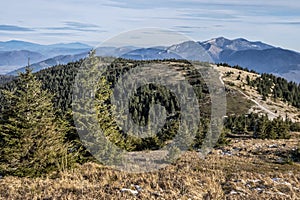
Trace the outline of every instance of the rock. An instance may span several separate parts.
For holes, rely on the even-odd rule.
[[[142,191],[142,188],[138,185],[133,185],[137,191]]]
[[[122,187],[121,192],[129,192],[133,194],[133,195],[137,195],[139,192],[137,190],[133,190],[125,188],[123,188]]]
[[[225,150],[221,152],[222,155],[231,156],[234,154],[230,151],[226,150]]]
[[[282,179],[280,178],[272,178],[273,181],[276,182],[280,181]]]
[[[257,179],[255,180],[249,180],[249,182],[256,183],[261,182],[261,180]]]
[[[233,189],[230,193],[231,195],[238,194],[238,192],[234,190]]]
[[[278,148],[278,145],[276,144],[271,144],[273,145],[269,145],[268,148]]]

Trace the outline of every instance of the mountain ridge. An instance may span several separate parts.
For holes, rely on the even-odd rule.
[[[29,50],[34,51],[34,49],[37,49],[50,47],[54,47],[73,48],[92,48],[91,46],[83,43],[78,42],[66,43],[47,44],[41,44],[19,40],[11,40],[7,41],[0,41],[0,50],[3,49],[7,50],[5,51],[12,50]]]
[[[231,40],[224,37],[220,37],[200,42],[187,41],[180,43],[165,47],[137,48],[139,47],[122,47],[118,48],[114,47],[101,47],[96,49],[99,56],[107,56],[120,57],[128,59],[139,60],[168,59],[172,58],[177,59],[197,60],[215,63],[227,63],[231,65],[238,65],[262,73],[272,73],[285,78],[291,81],[300,82],[299,78],[300,74],[300,53],[298,52],[273,46],[259,41],[249,41],[243,38],[239,38]],[[70,57],[87,52],[92,48],[89,46],[82,43],[74,42],[76,43],[61,43],[50,45],[45,45],[52,50],[47,50],[47,55],[45,60],[50,59],[57,60],[52,62],[48,61],[50,63],[64,63],[68,61],[66,59],[60,62],[56,57],[60,55],[67,55]],[[34,45],[38,45],[33,48],[43,49],[42,45],[21,41],[13,40],[6,42],[0,42],[0,50],[4,43],[7,44],[12,43],[12,44],[20,42],[21,44],[25,44],[28,48]],[[15,44],[16,48],[20,48],[20,44]],[[87,48],[82,49],[81,47],[90,47],[89,49]],[[70,62],[75,60],[70,59]],[[37,66],[37,63],[32,63]],[[11,72],[16,70],[12,69]]]

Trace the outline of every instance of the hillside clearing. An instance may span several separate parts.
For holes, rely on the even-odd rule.
[[[223,80],[228,88],[232,88],[237,90],[244,96],[248,99],[255,103],[249,111],[250,112],[267,114],[270,120],[280,116],[285,119],[287,115],[288,118],[294,122],[300,122],[300,110],[282,101],[277,99],[275,100],[269,97],[264,102],[262,99],[262,95],[258,94],[255,88],[248,86],[246,80],[247,76],[252,80],[258,78],[260,75],[254,73],[248,72],[233,68],[221,66],[218,67],[214,66],[220,73]]]

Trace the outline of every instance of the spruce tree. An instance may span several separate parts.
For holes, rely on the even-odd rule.
[[[257,138],[266,139],[267,137],[267,133],[268,119],[267,115],[263,116],[257,120],[257,124],[254,132],[254,137]]]
[[[67,123],[61,119],[57,119],[54,111],[52,101],[53,95],[42,89],[42,84],[35,77],[28,67],[25,73],[21,73],[17,82],[16,87],[10,90],[1,90],[4,99],[0,125],[0,156],[0,173],[7,174],[25,176],[39,176],[48,171],[62,169],[62,166],[66,166],[71,157],[68,153],[68,145],[64,143],[64,138],[68,128]]]

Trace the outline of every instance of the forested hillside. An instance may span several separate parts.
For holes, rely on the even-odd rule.
[[[298,84],[292,81],[287,81],[286,79],[270,74],[266,73],[262,73],[259,77],[254,80],[250,80],[250,78],[246,77],[247,86],[248,85],[256,89],[263,97],[263,99],[270,97],[274,99],[282,100],[289,103],[289,104],[298,108],[300,108],[300,84]],[[226,63],[218,63],[217,66],[223,66],[240,70],[253,73],[258,74],[257,72],[253,70],[249,70],[248,68],[244,68],[238,65],[232,66]]]
[[[210,122],[211,102],[208,88],[200,74],[195,70],[189,62],[182,60],[173,60],[137,61],[122,59],[118,59],[108,65],[107,70],[103,75],[103,81],[99,83],[99,89],[95,97],[100,100],[101,103],[95,105],[99,111],[98,116],[101,127],[108,130],[105,134],[111,142],[128,151],[138,151],[150,149],[159,149],[165,146],[168,142],[174,138],[178,130],[181,116],[180,105],[173,93],[165,87],[153,84],[146,85],[137,89],[130,99],[129,106],[130,114],[135,122],[143,127],[149,122],[149,116],[150,106],[154,104],[160,104],[166,108],[166,121],[163,127],[155,136],[140,138],[135,137],[118,127],[112,117],[113,108],[109,97],[116,84],[120,77],[130,70],[138,67],[142,67],[151,64],[161,63],[170,68],[175,70],[179,73],[183,74],[193,88],[198,99],[201,116],[198,130],[190,148],[200,148],[204,139],[210,130]],[[7,83],[2,84],[1,107],[1,125],[2,137],[6,141],[12,141],[3,133],[10,130],[17,130],[13,127],[18,125],[10,121],[15,114],[16,116],[16,121],[22,120],[19,116],[22,112],[4,102],[11,102],[9,92],[14,94],[17,98],[21,98],[21,94],[31,96],[32,90],[19,88],[28,81],[26,76],[32,77],[36,77],[38,83],[37,87],[53,96],[49,97],[47,101],[52,99],[53,111],[53,118],[51,124],[55,121],[63,121],[65,129],[64,134],[65,142],[72,144],[69,148],[73,151],[80,151],[80,155],[76,158],[81,162],[88,159],[83,157],[90,155],[82,149],[74,124],[72,112],[72,102],[74,82],[78,71],[82,65],[82,60],[64,65],[60,65],[46,69],[32,75],[30,71]],[[217,146],[224,145],[228,143],[231,137],[244,137],[268,139],[285,139],[290,137],[290,130],[298,131],[299,126],[291,121],[280,117],[270,121],[266,116],[247,112],[251,107],[251,103],[237,91],[231,87],[226,86],[227,96],[227,111],[228,115],[224,120],[224,128],[220,136]],[[278,78],[272,75],[263,74],[258,78],[254,80],[247,80],[248,84],[252,87],[256,88],[263,96],[269,96],[273,94],[273,98],[279,98],[289,102],[296,107],[299,106],[299,86],[294,83],[289,83],[282,78]],[[18,137],[25,137],[25,129],[21,128]],[[35,100],[26,103],[29,109],[35,109],[30,103],[36,101]],[[208,63],[202,63],[206,67],[211,67]],[[243,69],[235,65],[234,68]],[[24,93],[18,93],[20,89]],[[8,149],[12,148],[6,144]],[[10,122],[10,129],[7,129]],[[185,88],[178,89],[184,91]],[[238,102],[239,107],[235,106]],[[26,124],[20,124],[22,127]],[[22,173],[27,174],[23,170]]]
[[[115,170],[100,163],[83,146],[84,137],[80,139],[73,120],[74,116],[84,125],[88,120],[88,116],[78,114],[72,105],[75,79],[84,61],[73,62],[66,65],[59,65],[33,74],[29,68],[17,78],[9,77],[1,84],[0,147],[0,197],[11,198],[32,198],[38,193],[42,199],[51,197],[92,198],[105,197],[109,198],[162,197],[169,199],[194,193],[201,197],[233,197],[237,195],[243,196],[245,191],[256,198],[271,196],[275,198],[286,194],[297,196],[298,191],[296,186],[300,181],[295,177],[299,170],[300,145],[298,141],[299,123],[295,123],[286,116],[279,116],[270,120],[266,113],[252,112],[254,104],[253,99],[244,95],[255,91],[262,102],[279,101],[284,100],[286,95],[291,97],[285,100],[290,105],[283,108],[288,109],[297,102],[298,90],[294,84],[270,75],[260,75],[238,66],[222,68],[227,100],[227,116],[224,116],[224,126],[215,147],[205,160],[200,159],[197,151],[202,148],[203,143],[210,132],[211,99],[208,88],[202,77],[188,61],[178,60],[137,61],[118,59],[108,65],[106,71],[99,79],[95,96],[95,107],[97,120],[107,139],[118,147],[132,153],[155,151],[164,147],[172,140],[191,140],[188,152],[178,160],[174,159],[173,151],[166,157],[175,163],[156,172],[150,173],[132,174]],[[120,94],[125,93],[117,84],[121,76],[138,67],[161,64],[182,74],[195,91],[201,112],[200,121],[195,137],[190,138],[190,132],[176,138],[182,112],[179,102],[174,93],[161,85],[149,84],[138,88],[131,96],[128,103],[131,117],[136,124],[143,126],[149,124],[150,106],[156,104],[164,105],[166,112],[166,121],[161,130],[154,136],[139,138],[119,127],[113,114],[115,110],[110,98],[115,88]],[[108,159],[119,160],[119,155],[112,151],[108,153],[105,145],[96,146],[99,155]],[[277,81],[279,87],[283,96],[272,96],[275,85],[273,81]],[[205,185],[194,180],[196,176],[206,181]],[[259,188],[271,194],[257,192],[252,188]],[[273,177],[280,177],[286,181],[278,185],[281,180]],[[203,62],[204,68],[214,66]],[[217,188],[212,194],[207,188]],[[171,82],[177,80],[176,76],[170,77]],[[271,82],[262,89],[265,81]],[[93,133],[88,133],[86,137],[93,137]],[[187,89],[177,88],[183,93]],[[159,181],[156,186],[150,185]],[[289,185],[296,185],[292,189]],[[16,187],[10,187],[13,183]],[[235,193],[231,191],[243,191]],[[100,58],[94,57],[95,61]]]
[[[289,104],[298,108],[300,108],[300,84],[298,84],[294,82],[289,82],[283,78],[275,76],[271,74],[267,74],[263,73],[258,79],[251,81],[248,82],[249,85],[257,88],[257,90],[262,96],[263,94],[263,98],[270,97],[274,98],[275,99],[279,99],[289,103]]]

